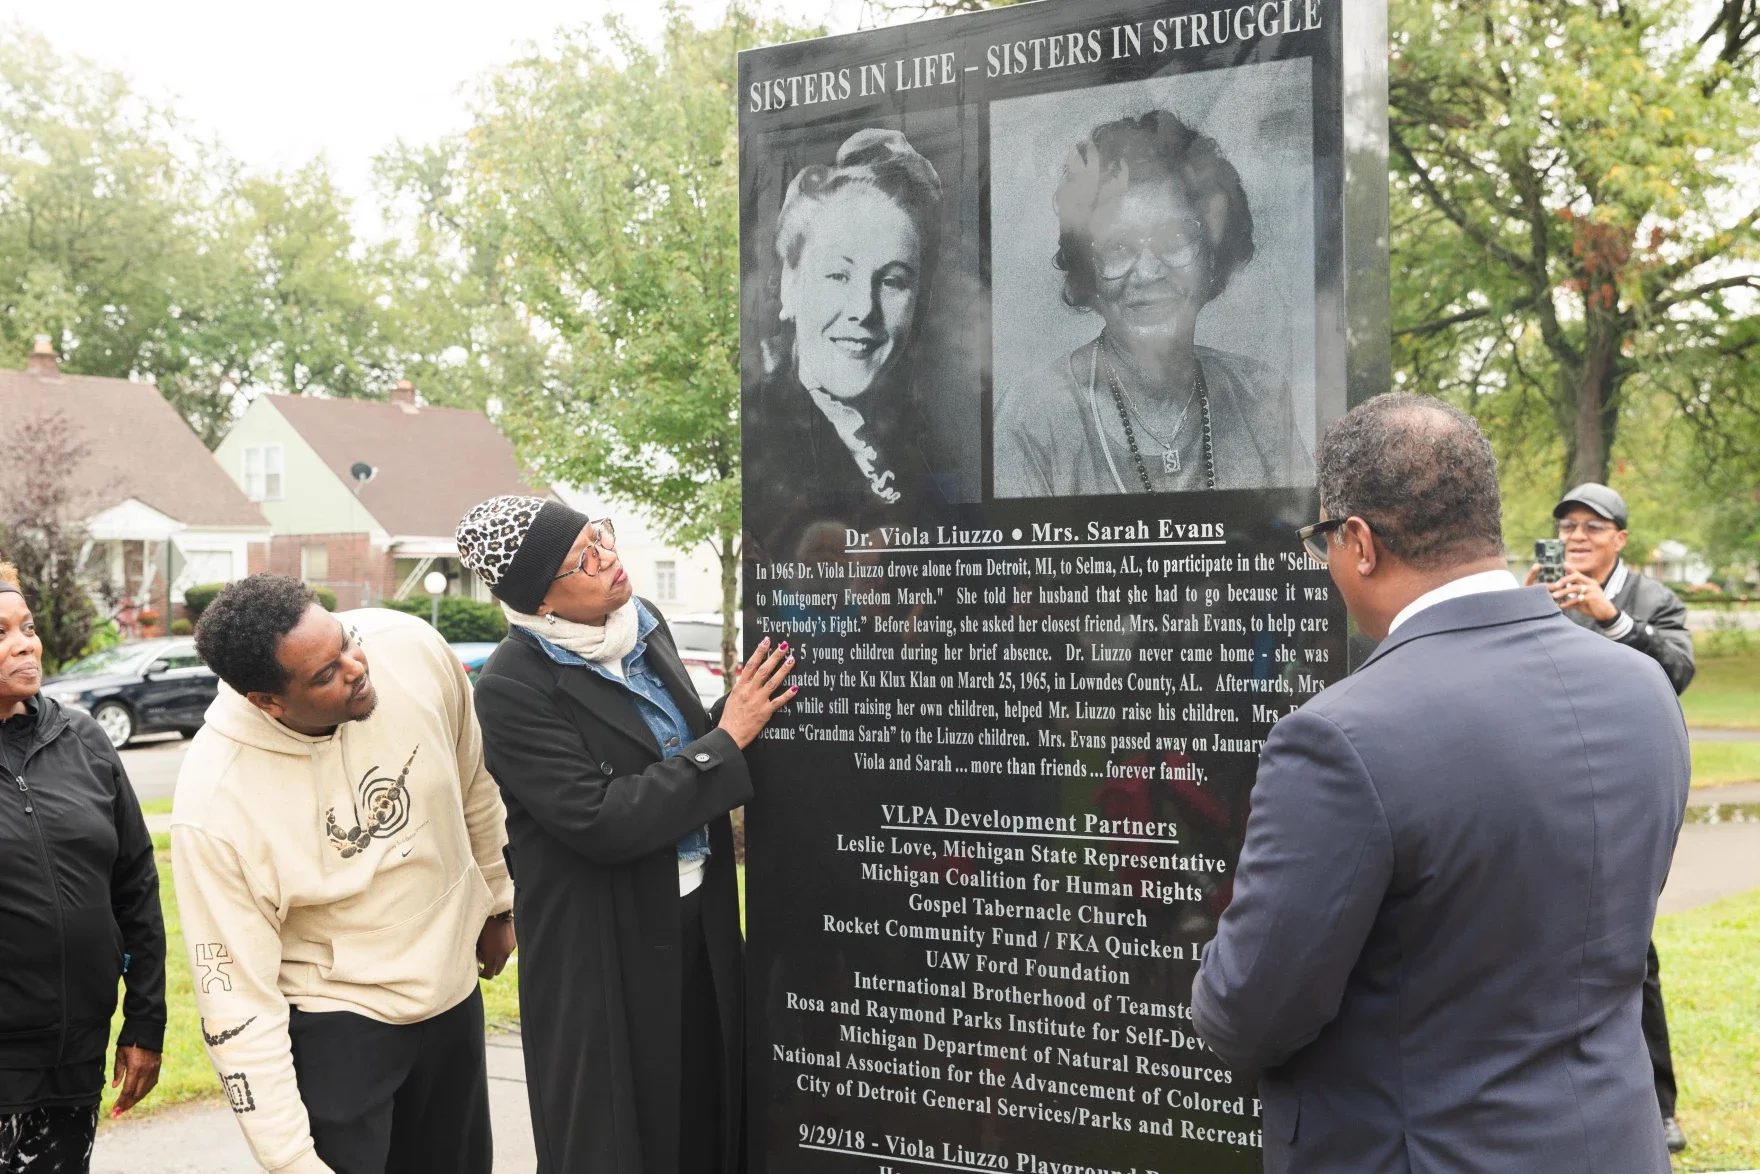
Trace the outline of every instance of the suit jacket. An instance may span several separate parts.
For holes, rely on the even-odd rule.
[[[1569,622],[1541,587],[1475,595],[1439,603],[1404,623],[1359,670],[1277,724],[1263,752],[1232,902],[1203,958],[1193,993],[1194,1025],[1205,1042],[1239,1071],[1260,1070],[1266,1171],[1346,1174],[1662,1174],[1669,1169],[1640,1023],[1640,991],[1654,915],[1684,812],[1689,774],[1686,729],[1670,683],[1654,661]]]
[[[676,1174],[679,1125],[682,981],[677,843],[707,822],[712,840],[702,891],[703,922],[722,1025],[722,1170],[743,1170],[743,967],[733,841],[728,813],[752,797],[745,757],[728,733],[711,727],[663,621],[647,638],[647,663],[663,681],[696,739],[666,759],[627,690],[587,667],[558,664],[520,632],[510,633],[486,664],[475,694],[487,765],[504,793],[520,950],[519,983],[529,1096],[540,1174]]]

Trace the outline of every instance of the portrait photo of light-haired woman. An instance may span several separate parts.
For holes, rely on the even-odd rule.
[[[994,434],[995,492],[999,498],[1031,498],[1244,489],[1302,485],[1312,480],[1312,461],[1297,425],[1289,382],[1277,369],[1251,356],[1197,344],[1199,320],[1255,256],[1255,222],[1240,176],[1216,141],[1162,108],[1100,124],[1071,150],[1054,187],[1059,239],[1048,253],[1061,278],[1063,303],[1098,321],[1094,338],[998,390]],[[1290,280],[1310,281],[1312,273],[1291,273]]]
[[[897,130],[865,129],[843,141],[833,163],[808,166],[792,179],[776,222],[773,277],[779,306],[777,331],[763,343],[763,377],[745,396],[746,416],[764,437],[748,447],[747,516],[800,522],[803,511],[855,525],[891,510],[932,508],[940,495],[923,447],[924,427],[913,390],[918,346],[940,251],[942,186],[936,168]]]

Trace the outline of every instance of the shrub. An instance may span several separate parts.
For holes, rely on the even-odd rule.
[[[117,625],[113,619],[106,618],[95,624],[86,643],[78,654],[81,658],[121,643],[122,637]]]
[[[335,612],[337,607],[337,596],[331,589],[322,586],[310,585],[319,603],[326,611]]]
[[[174,619],[170,628],[172,636],[187,636],[193,633],[194,625],[189,619],[183,618]]]
[[[499,605],[446,595],[439,600],[439,631],[448,642],[497,642],[507,634],[507,622]],[[433,602],[431,598],[423,596],[397,600],[386,600],[380,605],[427,621],[431,618]]]
[[[184,594],[185,606],[192,624],[199,621],[202,614],[227,584],[223,583],[211,583],[186,588]]]

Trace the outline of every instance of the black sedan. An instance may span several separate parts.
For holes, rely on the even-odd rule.
[[[63,704],[89,712],[118,749],[140,734],[176,731],[189,738],[202,726],[207,708],[217,695],[217,677],[200,662],[192,639],[175,637],[140,641],[114,646],[73,662],[43,684],[43,690]]]

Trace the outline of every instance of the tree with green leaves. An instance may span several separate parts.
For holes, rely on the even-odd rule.
[[[517,305],[531,344],[513,348],[527,378],[502,384],[500,424],[544,478],[587,486],[642,509],[669,541],[686,547],[708,541],[720,561],[724,620],[723,661],[732,673],[740,558],[740,484],[736,52],[792,33],[765,27],[738,4],[714,27],[700,28],[669,4],[664,39],[652,48],[619,23],[560,34],[552,47],[492,76],[481,92],[471,130],[446,148],[451,161],[441,172],[420,155],[405,151],[387,166],[424,205],[430,226],[450,225],[459,270],[479,306]]]
[[[1753,146],[1760,122],[1755,100],[1753,46],[1760,30],[1751,0],[1725,4],[1707,28],[1691,27],[1692,7],[1667,0],[1398,0],[1393,6],[1391,79],[1396,375],[1405,386],[1458,396],[1475,409],[1530,428],[1533,441],[1563,453],[1559,482],[1605,481],[1621,422],[1642,396],[1662,396],[1688,419],[1736,409],[1752,393],[1737,376],[1752,344],[1753,293],[1760,288],[1760,202],[1750,192]]]
[[[50,335],[70,372],[121,377],[172,373],[182,366],[186,323],[180,309],[211,281],[217,261],[204,250],[203,187],[180,155],[177,129],[169,113],[137,98],[122,77],[57,55],[43,38],[14,26],[0,36],[0,346],[8,365],[19,366],[37,334]],[[199,417],[206,413],[193,399],[179,406]]]
[[[210,445],[225,435],[245,388],[354,397],[384,393],[402,373],[388,306],[399,287],[397,270],[358,243],[348,223],[348,205],[319,164],[281,177],[249,176],[218,149],[193,142],[172,113],[137,96],[124,76],[60,54],[39,35],[13,27],[0,36],[0,364],[19,366],[37,334],[50,336],[68,373],[151,380]]]

